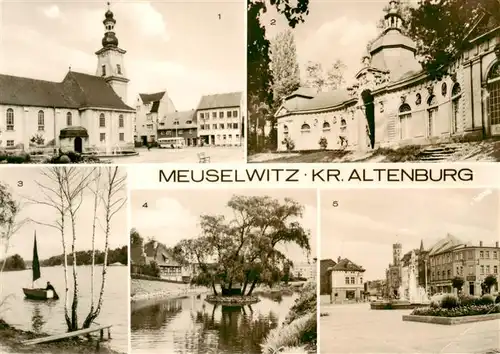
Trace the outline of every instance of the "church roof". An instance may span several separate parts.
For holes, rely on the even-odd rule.
[[[211,109],[220,108],[239,107],[241,105],[241,101],[242,93],[240,92],[230,92],[232,93],[227,93],[208,95],[202,96],[202,97],[198,105],[197,110]]]
[[[69,71],[62,82],[54,82],[0,74],[0,104],[8,105],[25,106],[47,107],[79,109],[92,107],[122,110],[135,110],[126,105],[107,82],[102,77]]]
[[[196,115],[194,110],[185,111],[175,112],[167,114],[165,118],[160,123],[166,124],[162,126],[162,129],[175,129],[196,128]],[[173,122],[177,120],[179,123],[178,125],[174,125]],[[189,120],[192,123],[188,124]]]
[[[458,246],[462,245],[463,243],[461,240],[454,236],[450,234],[446,234],[448,235],[444,238],[440,240],[430,248],[429,253],[430,256],[449,250]]]
[[[385,32],[374,41],[371,46],[370,50],[370,54],[372,55],[384,48],[389,47],[405,47],[413,51],[416,51],[416,46],[414,41],[410,38],[401,33],[399,30],[391,30],[386,32]]]

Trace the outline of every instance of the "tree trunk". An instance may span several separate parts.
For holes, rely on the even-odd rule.
[[[252,283],[251,288],[250,288],[248,293],[247,296],[251,296],[254,289],[256,285],[257,281],[257,279],[254,279]]]
[[[112,188],[109,188],[108,193],[106,207],[106,223],[105,238],[104,261],[102,271],[102,276],[101,287],[97,307],[94,311],[89,313],[83,324],[83,328],[89,328],[92,323],[98,316],[102,307],[104,290],[105,288],[107,269],[108,256],[109,240],[110,229],[111,215],[110,204],[111,206],[111,194]]]
[[[97,178],[95,185],[96,189],[94,192],[94,206],[93,213],[92,236],[92,252],[91,275],[91,303],[90,307],[89,314],[94,312],[94,287],[95,265],[95,238],[96,228],[97,214],[98,198],[99,178]]]
[[[76,254],[76,250],[75,246],[76,240],[75,215],[70,205],[70,214],[72,226],[72,232],[73,236],[72,243],[72,252],[73,262],[72,269],[74,285],[73,290],[72,312],[71,315],[71,330],[69,331],[74,331],[78,330],[78,311],[77,313],[78,305],[78,301],[79,291],[78,286],[77,271],[76,267],[77,265]]]
[[[59,189],[61,197],[60,199],[61,205],[61,210],[60,214],[61,218],[61,223],[60,227],[61,233],[61,239],[63,251],[63,263],[64,273],[65,287],[64,310],[64,315],[66,324],[69,332],[72,328],[71,324],[71,320],[68,313],[69,288],[68,281],[68,267],[66,247],[64,228],[65,224],[65,205],[63,195],[62,184],[61,186],[62,181],[59,181],[60,185]]]
[[[212,288],[215,296],[219,295],[218,294],[215,286],[215,284],[212,280]]]

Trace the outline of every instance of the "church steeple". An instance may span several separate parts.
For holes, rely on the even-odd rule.
[[[399,11],[399,1],[395,0],[391,0],[389,3],[389,9],[385,17],[384,23],[385,31],[393,30],[397,30],[401,31],[403,29],[404,23]]]
[[[113,12],[110,9],[110,3],[108,2],[107,4],[108,8],[107,12],[105,14],[105,18],[103,21],[103,23],[105,27],[105,32],[104,36],[102,40],[102,45],[103,47],[112,46],[118,46],[118,40],[116,36],[114,31],[114,27],[116,23]]]
[[[127,102],[127,84],[130,80],[126,78],[126,73],[124,65],[124,55],[126,51],[118,47],[118,41],[114,29],[117,21],[115,20],[114,15],[110,8],[110,2],[107,3],[108,8],[104,15],[104,19],[103,22],[105,31],[102,41],[102,48],[95,53],[98,58],[98,63],[96,72],[96,76],[103,77],[113,88],[122,101]]]

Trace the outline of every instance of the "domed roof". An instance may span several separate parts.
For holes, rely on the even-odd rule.
[[[106,13],[105,12],[105,16],[107,19],[111,19],[115,16],[114,15],[112,11],[108,9]]]
[[[118,46],[118,42],[119,44],[117,37],[116,37],[114,32],[106,32],[106,33],[102,40],[102,45],[103,47],[110,46]]]
[[[376,40],[373,43],[371,47],[370,52],[372,55],[381,49],[385,47],[405,47],[413,51],[416,51],[416,46],[413,40],[406,36],[402,34],[400,30],[395,29],[391,29],[386,32]]]

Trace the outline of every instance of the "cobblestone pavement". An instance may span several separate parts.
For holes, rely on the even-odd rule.
[[[139,148],[135,150],[140,154],[135,156],[111,158],[111,162],[119,164],[142,163],[198,163],[199,161],[197,154],[203,152],[210,157],[211,163],[244,163],[246,159],[244,152],[244,147],[188,147],[183,149],[163,149],[153,148],[149,151],[145,148]]]
[[[496,320],[451,326],[402,321],[402,315],[410,314],[411,310],[370,310],[369,303],[342,305],[323,305],[320,309],[321,313],[325,313],[329,315],[320,318],[320,353],[406,353],[476,353],[487,354],[500,352],[491,348],[498,348],[500,341],[500,320]]]

